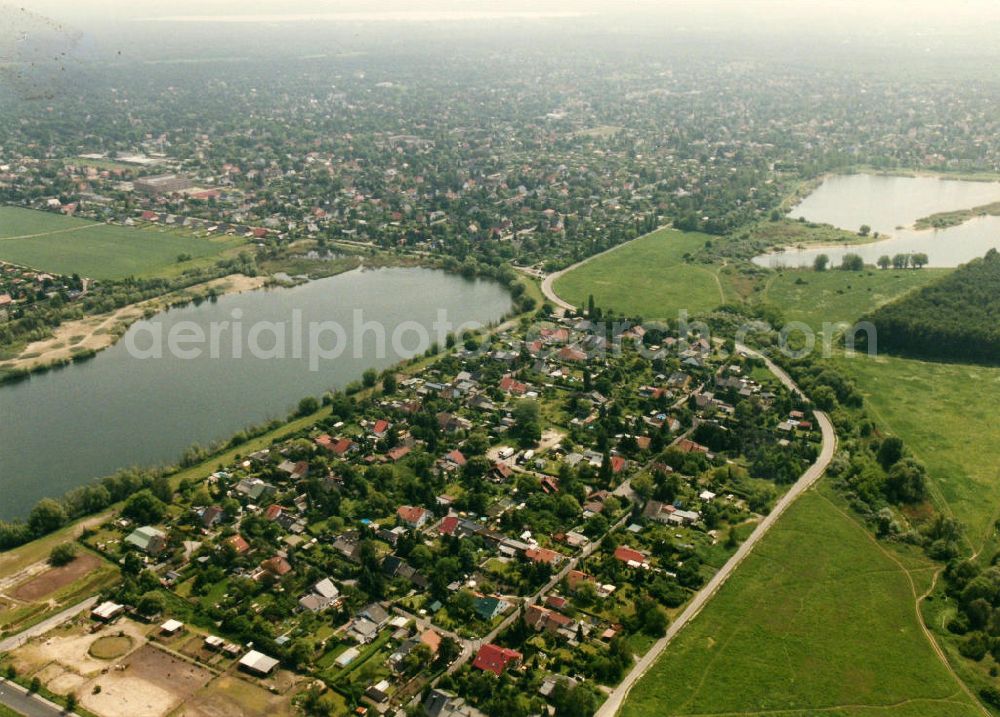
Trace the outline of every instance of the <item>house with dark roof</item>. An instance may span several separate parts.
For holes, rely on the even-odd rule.
[[[480,596],[475,599],[474,608],[477,615],[483,620],[488,622],[501,615],[509,608],[510,604],[500,598],[493,596]]]

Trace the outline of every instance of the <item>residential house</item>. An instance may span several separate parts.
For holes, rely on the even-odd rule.
[[[165,549],[167,543],[166,539],[166,535],[163,531],[151,526],[143,526],[135,530],[123,540],[125,543],[134,547],[150,555],[157,555]]]
[[[474,608],[477,615],[483,620],[488,622],[505,613],[510,606],[506,601],[494,596],[480,596],[475,599]]]
[[[492,644],[486,644],[480,648],[473,662],[473,667],[491,672],[499,677],[510,666],[516,667],[523,659],[523,655],[517,651]]]
[[[420,529],[431,519],[432,513],[425,508],[412,506],[401,506],[397,511],[397,516],[401,522],[407,525],[413,529]]]
[[[629,565],[631,567],[638,567],[648,565],[648,559],[646,555],[639,551],[625,546],[618,546],[614,552],[614,558]]]

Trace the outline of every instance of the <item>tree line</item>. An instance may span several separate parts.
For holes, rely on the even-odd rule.
[[[991,364],[1000,362],[1000,332],[994,318],[1000,315],[1000,255],[994,248],[982,258],[974,260],[937,282],[876,310],[864,319],[872,322],[877,330],[878,349],[925,358],[969,361]]]

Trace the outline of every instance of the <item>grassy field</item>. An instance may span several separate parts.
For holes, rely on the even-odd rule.
[[[856,381],[880,425],[903,439],[914,454],[925,463],[939,508],[954,515],[968,527],[967,538],[971,548],[978,550],[994,530],[994,523],[1000,515],[1000,368],[926,362],[885,356],[875,359],[860,357],[837,359],[837,366]]]
[[[931,647],[918,622],[915,599],[930,590],[937,567],[917,552],[902,553],[898,546],[882,546],[836,505],[831,489],[821,484],[820,493],[811,492],[792,508],[754,554],[633,691],[623,712],[624,716],[738,714],[927,717],[981,714]],[[880,427],[902,437],[912,452],[927,465],[935,504],[967,525],[969,551],[998,547],[994,527],[1000,509],[1000,369],[924,362],[888,357],[834,358],[835,365],[856,381]],[[765,300],[782,308],[787,318],[817,326],[824,321],[854,321],[865,312],[943,274],[943,272],[784,272],[769,279]],[[988,675],[990,660],[974,664],[956,655],[956,643],[943,627],[951,612],[939,589],[934,598],[923,603],[923,612],[954,669],[975,689],[994,680]]]
[[[838,228],[827,224],[819,224],[788,219],[772,222],[762,222],[753,227],[749,233],[752,239],[763,241],[773,246],[837,245],[838,246],[871,242],[874,238],[861,236],[857,233]]]
[[[625,717],[645,717],[655,715],[815,715],[915,717],[964,717],[979,714],[927,641],[916,618],[915,599],[933,568],[916,555],[910,556],[906,569],[884,552],[867,534],[866,530],[815,489],[801,498],[695,620],[682,633],[633,690],[622,712]],[[911,575],[923,575],[923,579],[911,582]]]
[[[662,229],[637,239],[589,262],[559,278],[553,287],[560,297],[578,306],[587,306],[589,294],[593,294],[599,307],[651,319],[676,319],[678,312],[685,309],[692,314],[708,311],[724,302],[723,292],[714,267],[685,263],[683,258],[686,253],[692,253],[717,238],[698,233],[686,233],[671,229]]]
[[[824,323],[853,322],[867,312],[944,276],[952,270],[946,269],[899,270],[867,270],[862,272],[795,270],[787,270],[776,273],[768,280],[759,300],[777,306],[783,313],[786,320],[804,322],[818,332]]]
[[[20,559],[0,562],[0,586],[4,586],[0,598],[0,636],[6,633],[13,634],[29,627],[57,612],[71,606],[116,582],[120,573],[117,567],[89,551],[82,551],[74,562],[64,567],[58,568],[39,566],[38,562],[47,559],[47,553],[41,554],[36,550],[19,549],[0,556],[4,558],[11,554],[19,554]],[[19,572],[29,568],[22,579],[18,577]],[[37,560],[27,562],[24,558],[29,555]]]
[[[69,274],[75,273],[97,279],[114,279],[129,276],[148,276],[172,274],[184,269],[206,264],[243,244],[243,240],[231,237],[213,239],[201,238],[181,229],[134,228],[93,222],[88,220],[16,207],[0,206],[0,260],[56,273]],[[193,259],[183,262],[177,261],[180,254],[190,255]]]

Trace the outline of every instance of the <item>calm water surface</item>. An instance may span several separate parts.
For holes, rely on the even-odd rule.
[[[354,271],[289,289],[263,290],[222,297],[216,302],[167,311],[150,321],[167,335],[171,327],[185,320],[207,329],[211,322],[232,321],[236,309],[246,333],[256,321],[289,322],[294,310],[300,310],[304,327],[312,321],[335,321],[347,328],[347,350],[336,360],[320,361],[320,371],[310,371],[308,350],[299,358],[274,359],[254,358],[245,350],[242,358],[234,359],[231,351],[220,350],[218,359],[207,354],[191,361],[169,356],[159,359],[136,359],[126,350],[129,342],[141,348],[151,347],[149,331],[136,324],[121,342],[90,360],[0,388],[0,519],[23,516],[40,497],[59,495],[94,478],[131,465],[149,465],[175,461],[188,445],[226,438],[247,425],[286,416],[303,396],[320,394],[358,379],[366,368],[382,369],[414,354],[418,324],[432,334],[441,309],[454,325],[470,321],[486,324],[500,319],[513,306],[508,292],[496,282],[466,279],[435,270],[412,268]],[[356,352],[352,326],[357,308],[363,310],[362,320],[386,326],[385,355],[378,356],[375,332],[364,333],[361,352]],[[399,335],[402,345],[393,347],[392,334],[405,324],[410,328]],[[258,344],[267,349],[273,345],[272,333],[263,333]],[[334,343],[329,333],[321,343],[329,349]],[[232,344],[220,341],[223,350]]]
[[[761,266],[780,267],[809,266],[819,254],[827,254],[835,266],[846,253],[856,253],[871,265],[882,255],[921,252],[928,254],[930,267],[953,267],[985,254],[991,248],[1000,247],[1000,217],[978,217],[959,226],[946,229],[916,231],[911,227],[918,219],[940,212],[968,209],[1000,200],[1000,183],[940,179],[932,177],[894,177],[861,174],[831,177],[790,212],[790,216],[855,231],[864,224],[890,238],[862,245],[785,250],[756,257],[753,261]]]

